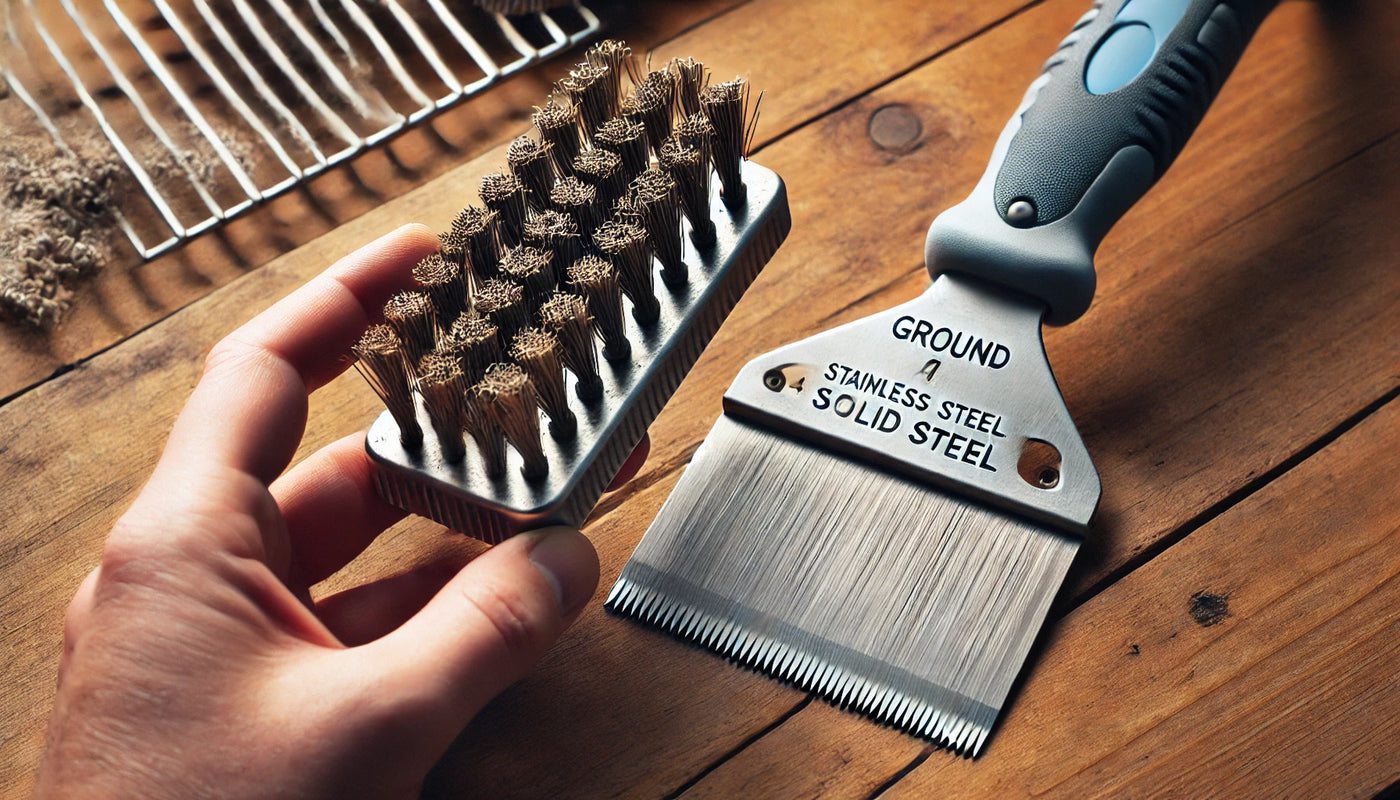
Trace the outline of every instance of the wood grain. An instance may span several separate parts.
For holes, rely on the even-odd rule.
[[[1100,302],[1081,323],[1048,335],[1050,356],[1110,491],[1069,591],[1080,595],[1143,561],[1124,587],[1197,540],[1199,531],[1154,560],[1146,559],[1201,518],[1213,515],[1400,383],[1400,287],[1394,279],[1397,141],[1393,11],[1323,17],[1319,8],[1297,2],[1279,9],[1173,173],[1122,224],[1102,249]],[[1044,3],[866,95],[825,106],[834,110],[778,137],[755,158],[788,179],[795,231],[653,427],[653,459],[628,489],[606,497],[586,529],[601,551],[605,590],[717,413],[719,395],[740,365],[756,352],[908,299],[927,285],[921,263],[923,231],[935,210],[962,198],[980,172],[993,139],[1049,49],[1083,8],[1079,0]],[[499,164],[498,150],[399,197],[233,282],[0,409],[0,474],[11,489],[0,502],[0,615],[6,659],[0,671],[0,789],[23,792],[39,750],[56,656],[60,611],[116,515],[141,483],[210,343],[340,255],[409,218],[441,226],[475,177]],[[600,613],[595,605],[530,676],[493,704],[466,732],[431,781],[434,794],[478,792],[512,796],[663,796],[717,765],[692,792],[789,787],[840,797],[870,790],[923,747],[813,703],[746,749],[745,744],[803,702],[803,695]],[[1105,622],[1075,623],[1092,601],[1063,625],[990,748],[1031,756],[1043,727],[1083,712],[1073,691],[1103,677],[1103,638],[1126,648],[1136,618],[1112,612],[1129,601],[1105,592]],[[1265,703],[1290,660],[1351,646],[1360,662],[1394,653],[1384,630],[1368,639],[1318,623],[1315,651],[1283,651],[1273,679],[1243,672],[1234,692],[1201,707],[1236,721],[1262,745],[1322,748],[1306,714],[1275,738],[1263,720],[1291,706]],[[1361,502],[1385,506],[1363,451],[1350,446],[1324,469],[1310,504],[1263,503],[1239,524],[1206,528],[1253,542],[1240,530],[1289,525],[1305,512],[1348,528],[1385,515],[1352,510]],[[1253,595],[1222,579],[1251,578],[1243,543],[1205,580],[1133,588],[1134,609],[1165,614],[1199,589],[1228,592],[1232,618],[1204,631],[1220,632],[1263,602],[1270,548],[1255,542],[1260,576]],[[353,583],[472,546],[421,520],[395,527],[331,586]],[[353,375],[317,393],[302,453],[366,424],[377,404]],[[727,19],[763,7],[775,53],[804,55],[860,29],[847,17],[837,33],[783,27],[782,3],[750,3],[686,35],[727,38]],[[1145,671],[1138,693],[1158,692],[1140,720],[1073,728],[1134,787],[1132,770],[1114,755],[1170,706],[1182,674],[1168,692]],[[1340,733],[1354,775],[1331,771],[1337,786],[1362,791],[1394,780],[1382,765],[1389,739],[1367,746],[1352,729]],[[868,137],[871,116],[894,103],[911,110],[923,133],[911,144],[879,147]],[[1053,765],[1082,742],[1061,737],[1036,768],[1035,787],[1085,786]],[[781,73],[803,97],[820,97],[831,70]],[[1051,661],[1076,623],[1090,626],[1067,652],[1099,653],[1099,663]],[[1372,672],[1342,672],[1339,698],[1366,697]],[[898,59],[872,54],[885,74],[849,91],[859,93],[899,73]],[[1190,761],[1172,731],[1155,752]],[[927,770],[968,768],[938,753],[915,776]],[[919,51],[934,54],[960,36],[946,31]],[[1237,766],[1219,747],[1199,760]],[[1013,786],[1011,768],[987,788]],[[1364,425],[1364,442],[1386,438]],[[1268,646],[1274,627],[1254,637]],[[1361,728],[1391,720],[1366,716]]]
[[[18,490],[0,503],[0,512],[9,520],[0,557],[0,597],[7,647],[14,651],[3,667],[5,701],[0,712],[0,787],[25,787],[42,746],[42,728],[50,699],[62,609],[83,574],[95,564],[102,537],[148,473],[166,431],[197,376],[202,354],[219,337],[331,262],[403,221],[420,220],[442,229],[483,173],[498,169],[505,159],[499,145],[458,169],[353,219],[271,263],[223,286],[233,275],[199,277],[201,300],[1,407],[0,426],[12,433],[0,454],[0,473]],[[800,39],[772,26],[759,24],[749,43],[782,64],[774,76],[793,83],[789,105],[765,101],[766,122],[775,137],[785,117],[798,122],[824,102],[837,103],[881,80],[889,70],[903,68],[971,34],[1014,3],[985,4],[971,17],[921,5],[902,3],[888,9],[899,14],[876,25],[853,25],[851,11],[830,1],[826,28],[808,29]],[[366,424],[375,414],[375,401],[353,375],[325,389],[315,400],[302,455]],[[457,544],[420,521],[393,533],[334,586],[398,571]],[[702,727],[719,728],[726,718],[765,720],[773,703],[758,700],[787,694],[785,690],[754,681],[723,704],[705,708]],[[845,47],[860,48],[860,31],[888,46],[882,58],[856,70],[819,71],[816,43],[844,37]],[[680,785],[694,768],[742,741],[752,725],[741,724],[732,734],[673,762],[670,772],[651,772],[658,785]],[[674,43],[677,53],[693,53],[709,61],[708,45],[727,40],[733,20],[725,15],[722,27],[698,27]],[[635,770],[617,761],[612,772],[596,776],[621,786],[633,783]],[[715,69],[738,69],[740,51],[719,49]],[[194,297],[185,294],[176,302],[147,296],[158,317]],[[625,627],[616,648],[622,663],[637,649]],[[631,539],[620,539],[609,560],[615,571],[630,550]],[[782,3],[750,4],[772,19],[783,10]],[[654,693],[680,696],[678,684],[666,683]],[[24,502],[42,486],[43,509]],[[818,79],[797,81],[795,69],[802,65]],[[634,515],[624,529],[639,532],[646,522]],[[528,104],[516,98],[513,112],[518,120]],[[50,407],[65,409],[57,420],[42,412]],[[658,747],[671,747],[675,738],[655,737]],[[663,496],[658,486],[648,507],[653,510]],[[169,288],[165,279],[152,276],[152,284]],[[128,332],[143,323],[135,322],[112,335]]]
[[[1046,335],[1052,363],[1104,479],[1105,497],[1088,544],[1077,561],[1059,605],[1075,602],[1214,503],[1222,503],[1287,457],[1307,437],[1282,445],[1300,416],[1327,404],[1338,422],[1397,384],[1395,334],[1388,322],[1400,305],[1392,274],[1394,241],[1379,232],[1383,202],[1366,213],[1362,198],[1397,197],[1396,86],[1391,76],[1374,85],[1354,81],[1353,63],[1336,54],[1358,53],[1357,61],[1393,76],[1398,66],[1376,56],[1400,28],[1396,14],[1328,18],[1308,4],[1285,4],[1270,19],[1174,171],[1113,232],[1099,256],[1101,286],[1096,305],[1080,323]],[[870,724],[813,704],[695,786],[688,794],[720,797],[751,775],[764,775],[771,784],[810,787],[812,797],[864,796],[871,774],[890,778],[922,755],[918,741],[891,743],[869,733]],[[1052,46],[1057,24],[1073,19],[1073,3],[1039,8],[979,39],[974,45],[931,64],[925,86],[906,88],[899,82],[859,102],[877,106],[903,102],[973,69],[974,52],[984,44],[1010,53],[1012,32],[1021,24]],[[902,279],[835,321],[858,317],[908,296]],[[798,744],[817,753],[840,748],[843,761],[792,761],[788,748]],[[1274,355],[1322,348],[1310,368]],[[1376,348],[1376,358],[1350,358],[1357,340]],[[944,96],[942,107],[968,108],[972,97]],[[1244,462],[1255,465],[1218,483],[1221,467],[1232,470]],[[1328,317],[1342,308],[1349,321],[1333,327]],[[1228,187],[1231,174],[1255,185]],[[1296,121],[1288,128],[1266,124],[1274,118]],[[1022,722],[1012,709],[1004,726]],[[986,759],[997,758],[995,736]],[[1351,234],[1370,225],[1369,237]]]
[[[1011,711],[1017,724],[1003,726],[986,756],[974,762],[934,756],[884,795],[892,800],[937,794],[942,797],[1369,797],[1400,777],[1400,699],[1393,690],[1394,669],[1400,650],[1400,530],[1394,512],[1396,470],[1400,470],[1400,403],[1393,401],[1328,447],[1076,610],[1056,629]],[[1202,620],[1192,613],[1193,597],[1204,592],[1222,597],[1228,612]]]

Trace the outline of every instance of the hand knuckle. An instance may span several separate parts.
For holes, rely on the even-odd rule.
[[[542,624],[531,611],[529,604],[519,592],[503,586],[492,584],[479,584],[468,588],[465,593],[467,598],[492,626],[503,647],[510,653],[530,654],[534,652],[543,636]]]

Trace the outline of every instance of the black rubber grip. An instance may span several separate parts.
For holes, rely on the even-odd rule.
[[[1184,146],[1275,0],[1109,0],[1099,3],[1079,21],[1043,69],[1041,84],[1010,143],[996,178],[993,200],[1006,223],[1021,228],[1045,225],[1071,213],[1117,152],[1135,144],[1147,150],[1154,162],[1156,179],[1161,177]],[[1155,38],[1149,59],[1144,49]]]

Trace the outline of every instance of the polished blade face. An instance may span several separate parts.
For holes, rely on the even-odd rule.
[[[812,692],[827,700],[971,756],[980,751],[1078,548],[1080,540],[725,416],[720,418],[623,571],[606,602],[608,608],[705,647],[739,663]]]

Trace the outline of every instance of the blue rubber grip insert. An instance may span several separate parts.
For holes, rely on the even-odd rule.
[[[1048,61],[1030,105],[1021,112],[1018,127],[998,168],[994,190],[995,209],[1005,223],[1017,228],[1037,227],[1057,221],[1071,213],[1114,156],[1128,147],[1142,147],[1152,158],[1154,178],[1160,178],[1181,151],[1257,28],[1277,0],[1098,0]]]
[[[1111,93],[1132,81],[1148,64],[1180,20],[1189,5],[1189,0],[1129,0],[1116,15],[1115,24],[1101,40],[1091,55],[1085,73],[1085,87],[1092,94],[1099,95]]]
[[[1091,56],[1085,72],[1085,87],[1091,94],[1100,95],[1111,93],[1129,83],[1147,66],[1156,50],[1156,40],[1150,27],[1141,23],[1129,23],[1115,27],[1099,45]]]

